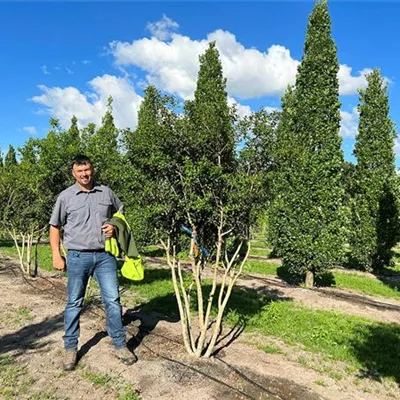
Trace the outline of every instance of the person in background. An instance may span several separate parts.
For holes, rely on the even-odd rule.
[[[67,271],[68,280],[67,284],[68,298],[64,315],[65,333],[63,337],[65,350],[64,361],[64,370],[70,371],[74,369],[77,363],[77,351],[80,332],[80,316],[83,306],[86,288],[91,275],[98,282],[102,298],[105,306],[107,331],[112,340],[114,347],[114,355],[126,365],[130,365],[137,361],[137,357],[126,347],[126,332],[122,322],[122,308],[120,302],[116,258],[105,250],[105,239],[114,236],[114,227],[106,222],[115,211],[123,212],[123,206],[121,202],[111,189],[106,186],[97,184],[93,179],[93,169],[90,159],[84,155],[77,155],[72,161],[72,174],[76,183],[60,193],[54,206],[50,221],[50,243],[54,268],[63,271]],[[66,260],[61,256],[60,247],[61,228],[63,228],[63,245],[68,251]]]

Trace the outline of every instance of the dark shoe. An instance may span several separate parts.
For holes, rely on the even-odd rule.
[[[70,371],[74,370],[77,363],[77,350],[67,350],[65,351],[63,367],[65,371]]]
[[[114,354],[123,364],[127,365],[131,365],[138,361],[136,355],[131,352],[127,347],[124,347],[120,348],[114,348]]]

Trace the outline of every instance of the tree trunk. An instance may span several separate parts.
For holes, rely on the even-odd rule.
[[[308,288],[312,288],[314,285],[314,272],[309,270],[306,273],[305,286]]]

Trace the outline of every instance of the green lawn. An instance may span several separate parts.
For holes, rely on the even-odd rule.
[[[250,255],[256,256],[260,256],[269,257],[271,250],[267,248],[261,248],[251,247],[250,251]]]
[[[246,265],[245,263],[244,271],[250,273],[257,273],[267,275],[272,275],[276,276],[277,274],[277,269],[280,265],[280,264],[269,262],[270,261],[247,260]]]
[[[332,271],[331,286],[342,289],[355,291],[356,292],[372,296],[379,296],[387,298],[400,299],[400,279],[398,284],[391,283],[390,277],[380,277],[382,280],[373,278],[356,273],[346,273],[334,270]],[[267,275],[279,276],[279,270],[280,264],[268,262],[269,261],[258,261],[248,260],[246,264],[244,271],[248,273],[257,273]]]
[[[333,273],[335,282],[334,287],[349,290],[353,290],[367,295],[378,296],[383,296],[381,297],[400,299],[400,288],[397,284],[389,283],[388,279],[383,277],[380,280],[357,274],[345,273],[336,271]],[[381,280],[385,279],[386,283]]]

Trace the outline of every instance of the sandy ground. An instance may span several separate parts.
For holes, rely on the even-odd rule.
[[[63,372],[61,366],[62,358],[63,315],[65,291],[65,280],[46,273],[41,277],[24,279],[13,261],[4,257],[0,258],[0,398],[31,399],[166,399],[196,400],[215,399],[358,399],[387,399],[400,398],[400,391],[397,385],[384,383],[367,378],[357,378],[355,374],[348,374],[339,380],[331,373],[327,373],[332,364],[324,370],[314,366],[326,362],[311,357],[306,352],[286,346],[282,342],[269,340],[269,344],[277,344],[283,350],[282,354],[269,354],[257,349],[257,344],[265,344],[266,339],[257,335],[243,334],[211,360],[196,360],[187,355],[181,342],[180,322],[169,322],[157,315],[143,315],[139,312],[129,313],[128,339],[139,359],[133,366],[125,366],[113,357],[110,341],[105,331],[103,311],[94,304],[86,309],[81,319],[80,361],[77,369],[69,373]],[[318,291],[289,287],[277,279],[253,275],[241,280],[240,284],[259,290],[277,293],[312,307],[351,313],[387,322],[398,322],[400,317],[400,304],[392,301],[388,302],[341,291],[328,290]],[[298,362],[300,357],[309,361],[307,365]],[[13,360],[12,368],[3,360]],[[342,368],[336,363],[335,368]]]

